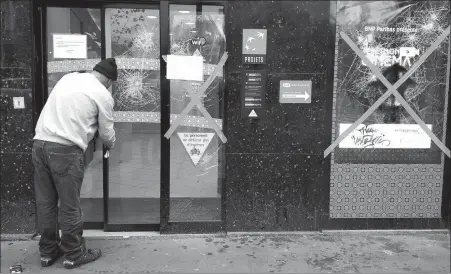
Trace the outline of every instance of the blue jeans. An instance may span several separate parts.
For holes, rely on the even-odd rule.
[[[42,257],[53,257],[58,254],[60,247],[68,260],[75,260],[83,254],[86,248],[83,236],[83,227],[82,214],[80,206],[80,193],[85,170],[83,150],[76,146],[68,146],[55,143],[35,140],[33,145],[32,154],[32,158],[35,170],[34,173],[34,180],[37,210],[38,230],[41,235],[39,245],[39,249]],[[62,237],[60,238],[58,226],[58,219],[60,228],[62,232]],[[60,203],[58,209],[58,199]]]

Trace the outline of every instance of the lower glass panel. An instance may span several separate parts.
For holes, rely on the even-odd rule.
[[[159,223],[160,217],[160,134],[160,128],[158,124],[136,123],[116,123],[117,145],[110,153],[109,164],[109,223],[114,224],[138,224]]]
[[[86,170],[81,190],[80,199],[83,215],[83,222],[104,222],[103,211],[103,167],[102,146],[101,142],[96,142],[96,149],[93,160],[88,166]]]

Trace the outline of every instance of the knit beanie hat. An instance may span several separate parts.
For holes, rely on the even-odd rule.
[[[116,62],[114,58],[108,58],[104,60],[103,60],[97,64],[94,68],[94,70],[104,75],[110,79],[114,81],[116,81],[118,76]]]

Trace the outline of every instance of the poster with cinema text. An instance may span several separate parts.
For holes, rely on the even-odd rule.
[[[338,1],[337,26],[337,33],[344,32],[379,70],[392,85],[400,78],[414,65],[450,24],[450,1],[363,1]],[[334,163],[387,164],[440,164],[442,160],[442,152],[414,120],[394,96],[390,96],[334,150]],[[336,138],[365,113],[388,89],[374,74],[369,67],[340,36],[337,41],[334,99],[334,138]],[[449,35],[397,90],[426,125],[442,141],[444,136],[447,111],[447,91],[449,79],[449,48],[450,42]]]

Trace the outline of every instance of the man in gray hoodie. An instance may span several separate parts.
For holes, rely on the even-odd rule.
[[[104,145],[109,148],[114,148],[115,134],[113,116],[114,101],[108,89],[117,78],[117,66],[114,58],[109,58],[98,63],[91,73],[82,73],[76,72],[65,75],[56,85],[52,91],[41,113],[37,123],[32,152],[33,163],[35,168],[34,179],[38,224],[38,231],[41,235],[39,246],[41,257],[41,265],[44,267],[51,266],[60,256],[65,255],[64,267],[70,269],[97,260],[101,255],[101,251],[97,249],[87,249],[83,235],[83,223],[80,205],[80,193],[85,170],[85,154],[89,144],[93,139],[97,131]],[[58,228],[58,219],[62,233],[61,239]]]

